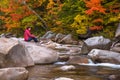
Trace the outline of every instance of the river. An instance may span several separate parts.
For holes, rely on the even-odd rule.
[[[29,72],[29,76],[28,80],[55,80],[56,78],[63,77],[70,78],[76,80],[111,80],[111,79],[107,79],[112,75],[115,76],[117,75],[118,77],[120,73],[120,69],[116,68],[105,67],[104,65],[104,67],[100,66],[93,66],[79,65],[75,65],[74,64],[75,68],[74,70],[63,71],[59,69],[59,68],[64,65],[60,64],[62,65],[58,64],[60,65],[56,64],[51,64],[47,65],[36,65],[32,67],[27,68],[27,69]],[[113,79],[114,80],[120,80],[118,79]]]

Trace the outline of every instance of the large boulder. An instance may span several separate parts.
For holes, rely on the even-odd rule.
[[[18,40],[11,38],[7,39],[9,38],[0,38],[0,67],[25,67],[34,65],[34,63],[27,50],[23,45],[19,44]]]
[[[95,49],[91,50],[88,54],[89,58],[90,56],[94,62],[98,62],[109,63],[113,63],[120,64],[120,53],[110,51],[97,49]]]
[[[21,44],[25,45],[25,46],[27,49],[35,64],[47,64],[55,62],[58,60],[58,56],[57,52],[49,48],[39,45],[40,46],[36,45],[39,43],[34,43],[24,42]]]
[[[12,68],[6,68],[0,69],[0,80],[27,80],[28,76],[28,72],[25,68],[19,67],[14,67]]]
[[[96,36],[98,37],[94,37],[88,38],[88,39],[84,41],[88,47],[90,49],[88,50],[97,49],[109,50],[112,44],[110,39],[105,38],[102,36]]]

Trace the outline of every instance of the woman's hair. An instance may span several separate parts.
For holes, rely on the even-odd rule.
[[[32,28],[28,26],[26,29]]]

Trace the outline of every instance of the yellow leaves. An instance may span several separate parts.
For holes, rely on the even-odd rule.
[[[39,4],[40,5],[44,4],[42,3],[46,1],[47,0],[38,0]]]
[[[8,3],[9,3],[9,0],[0,0],[0,7],[2,7],[6,8]]]
[[[81,23],[83,19],[84,21],[86,18],[87,17],[83,15],[81,16],[82,15],[77,15],[74,19],[75,21]]]
[[[112,22],[118,21],[118,17],[117,16],[115,17],[116,16],[109,18],[109,21]]]
[[[86,31],[84,30],[80,30],[80,29],[75,32],[78,34],[86,34]]]
[[[118,15],[118,19],[120,19],[120,12]]]
[[[60,27],[55,27],[51,29],[53,32],[56,32],[59,33],[57,32],[64,33],[64,29]]]
[[[74,19],[73,25],[72,23],[71,25],[73,29],[75,29],[77,34],[84,34],[88,31],[86,29],[87,17],[84,15],[77,15]]]
[[[49,4],[47,5],[47,9],[49,9],[53,8],[55,3],[54,2],[53,0],[49,0]]]
[[[57,0],[55,3],[54,0],[49,0],[49,2],[46,9],[48,10],[48,14],[51,14],[56,15],[58,12],[59,11],[62,9],[63,5],[60,0]]]

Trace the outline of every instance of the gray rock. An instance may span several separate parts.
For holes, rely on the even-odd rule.
[[[50,39],[55,38],[55,36],[56,34],[51,31],[46,32],[48,33],[44,33],[46,34],[42,36],[41,39]]]
[[[120,64],[120,53],[115,52],[106,50],[95,49],[91,50],[88,54],[89,58],[90,56],[94,62],[98,61],[96,62],[100,62],[107,63],[105,62],[110,63]]]
[[[89,49],[89,50],[94,49],[98,49],[109,50],[111,45],[112,45],[111,40],[103,37],[104,36],[96,36],[98,37],[94,37],[88,38],[88,39],[84,41],[87,45]]]
[[[12,68],[6,68],[0,69],[0,80],[27,80],[28,76],[28,72],[25,68],[19,67],[14,67]]]
[[[0,67],[25,67],[34,65],[33,61],[28,52],[26,48],[23,48],[25,47],[17,42],[19,41],[14,39],[8,38],[10,39],[6,38],[0,38],[0,45],[1,43],[0,48]]]
[[[57,61],[59,56],[58,55],[55,51],[49,48],[42,46],[37,46],[36,43],[23,42],[22,44],[26,47],[35,64],[46,64],[53,63]]]

